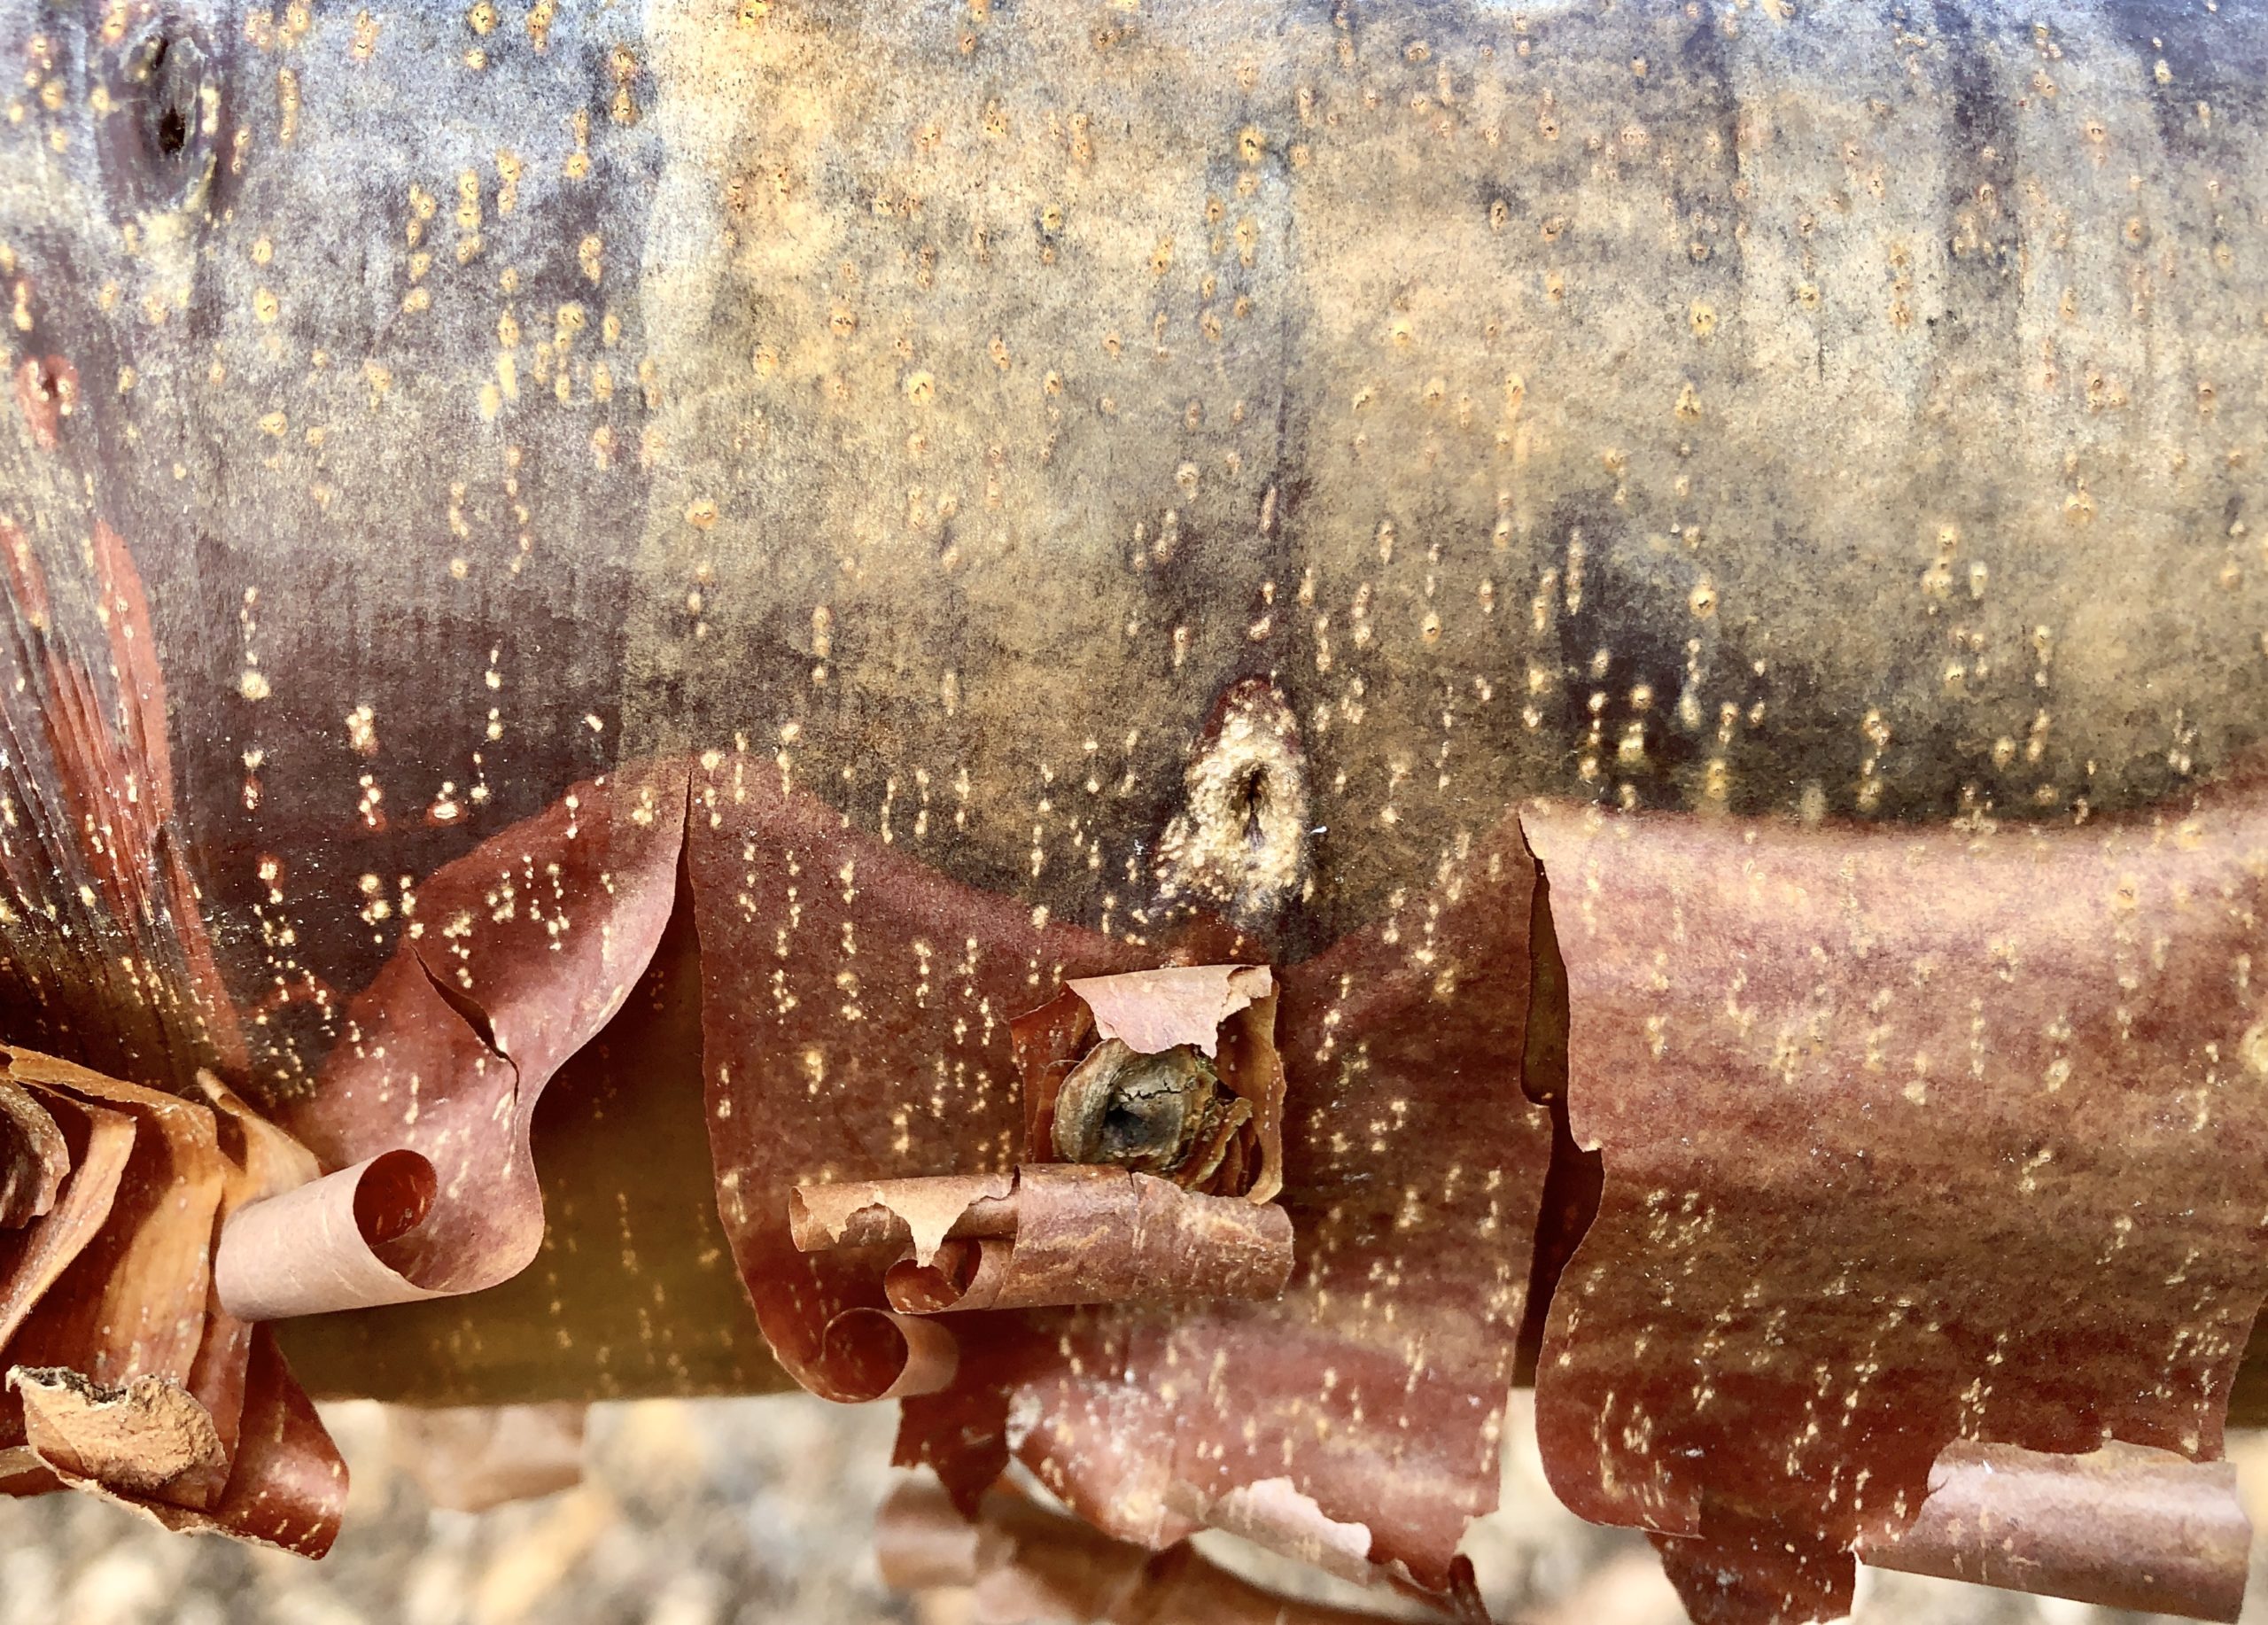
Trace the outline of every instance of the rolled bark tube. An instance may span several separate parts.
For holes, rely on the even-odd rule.
[[[799,1187],[790,1198],[790,1223],[797,1246],[805,1251],[895,1241],[912,1243],[884,1277],[884,1291],[894,1310],[905,1315],[1109,1302],[1274,1298],[1283,1292],[1293,1262],[1292,1225],[1280,1205],[1193,1193],[1161,1179],[1115,1168],[1072,1164],[1032,1164],[1007,1175],[876,1181],[847,1187]],[[925,1249],[917,1214],[937,1240]],[[944,1210],[955,1200],[966,1204],[957,1215]]]
[[[425,1156],[398,1148],[241,1209],[224,1228],[214,1262],[214,1280],[223,1308],[245,1320],[270,1320],[361,1307],[418,1301],[447,1295],[420,1285],[386,1260],[386,1245],[412,1232],[423,1221],[435,1198],[435,1171]]]

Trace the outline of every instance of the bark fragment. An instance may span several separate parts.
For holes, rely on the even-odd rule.
[[[114,1386],[97,1383],[68,1367],[38,1368],[17,1365],[8,1373],[7,1383],[22,1403],[28,1445],[45,1466],[66,1480],[95,1480],[121,1496],[162,1497],[181,1492],[184,1481],[225,1480],[229,1460],[210,1412],[182,1383],[146,1373]]]
[[[1153,1054],[1180,1046],[1194,1046],[1209,1058],[1216,1055],[1218,1030],[1231,1015],[1274,992],[1272,979],[1265,965],[1177,966],[1115,976],[1072,979],[1066,984],[1088,1005],[1102,1038],[1121,1040],[1136,1052]]]

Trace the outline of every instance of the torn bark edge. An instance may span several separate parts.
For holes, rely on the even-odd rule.
[[[1233,1014],[1274,994],[1273,976],[1267,965],[1179,966],[1098,977],[1071,979],[1065,985],[1088,1006],[1102,1039],[1118,1038],[1137,1053],[1155,1054],[1186,1045],[1216,1060],[1219,1031]]]
[[[1939,1451],[1930,1473],[1928,1494],[1909,1527],[1894,1537],[1859,1542],[1855,1555],[1870,1566],[2066,1598],[2116,1609],[2234,1621],[2244,1600],[2252,1529],[2237,1493],[2234,1467],[2225,1461],[2195,1462],[2170,1451],[2113,1441],[2085,1455],[2054,1455],[2005,1444],[1957,1439]]]
[[[353,1308],[407,1302],[448,1295],[441,1289],[422,1286],[386,1260],[388,1247],[422,1223],[432,1207],[438,1178],[430,1162],[418,1152],[397,1148],[238,1210],[222,1232],[214,1267],[221,1307],[246,1321],[271,1320]]]
[[[1084,1304],[1278,1298],[1290,1277],[1293,1254],[1291,1220],[1281,1206],[1186,1192],[1167,1181],[1115,1168],[1046,1162],[1022,1166],[1011,1174],[861,1182],[843,1186],[799,1186],[790,1194],[790,1233],[800,1250],[897,1243],[903,1251],[883,1271],[884,1294],[899,1315]]]
[[[1268,965],[1220,965],[1177,967],[1068,981],[1054,1000],[1011,1021],[1012,1038],[1024,1087],[1027,1156],[1036,1162],[1054,1162],[1054,1107],[1064,1082],[1095,1044],[1115,1038],[1138,1054],[1154,1054],[1185,1045],[1215,1060],[1221,1084],[1251,1108],[1250,1122],[1235,1131],[1219,1171],[1192,1187],[1266,1204],[1281,1193],[1283,1168],[1281,1140],[1285,1077],[1275,1039],[1278,989]]]

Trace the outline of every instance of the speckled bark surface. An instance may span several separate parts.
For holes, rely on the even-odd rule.
[[[1286,972],[1286,1030],[1376,994],[1289,980],[1373,945],[1357,979],[1408,972],[1409,934],[1531,796],[1646,813],[1668,888],[1736,912],[1739,828],[1775,863],[1838,844],[1935,852],[1880,905],[1904,975],[1950,952],[1935,906],[2008,852],[2186,819],[2254,758],[2268,682],[2256,494],[2268,330],[2260,193],[2268,12],[2253,1],[2098,0],[2039,19],[1979,4],[1241,4],[867,6],[755,0],[54,7],[0,0],[0,1004],[10,1038],[175,1088],[206,1065],[287,1116],[322,1121],[323,1079],[434,875],[633,759],[686,765],[713,1065],[781,1015],[761,956],[833,878],[735,920],[737,879],[790,850],[701,793],[767,774],[831,856],[889,867],[1019,954],[1006,980],[1156,965],[1173,945],[1225,932]],[[531,1324],[596,1384],[733,1385],[759,1368],[717,1309],[714,1227],[639,1196],[598,1132],[566,1136],[595,1182],[553,1208],[552,1261],[708,1240],[684,1294],[631,1318],[571,1292],[416,1312],[331,1345],[405,1391],[493,1399],[537,1369]],[[834,1009],[920,1010],[906,943],[864,930],[793,961]],[[1363,1170],[1319,1119],[1409,1098],[1332,1060],[1285,1102],[1313,1193]],[[1541,1147],[1447,1099],[1428,1154],[1542,1194]],[[1518,1062],[1512,998],[1449,1022],[1413,991],[1430,1076]],[[797,1035],[804,1050],[927,1077],[955,1052],[921,1025]],[[889,1174],[1000,1166],[1014,1114],[988,1094],[928,1165]],[[2093,1264],[2030,1330],[2051,1341],[2129,1302]],[[2091,924],[2023,892],[2033,962],[2085,963]],[[2170,962],[2233,960],[2249,928],[2184,914],[2164,929]],[[1807,986],[1809,940],[1784,921],[1754,933],[1759,984]],[[1962,991],[1990,1032],[2039,1014],[1988,962]],[[2233,1284],[2196,1391],[2202,1450],[2241,1320]],[[2227,1048],[2162,1054],[2171,1096],[2233,1077]],[[1979,1109],[2044,1147],[2057,1120],[2012,1082]],[[637,1121],[635,1063],[597,1057],[584,1096]],[[2247,848],[2207,820],[2198,872],[2232,875]],[[765,1155],[817,1167],[835,1131],[823,1118]],[[1852,1268],[1924,1268],[1865,1228]],[[2098,1136],[2149,1136],[2107,1085]],[[1333,1256],[1328,1203],[1294,1218]],[[1329,1336],[1363,1321],[1333,1282]],[[1609,1007],[1576,985],[1576,1029]]]

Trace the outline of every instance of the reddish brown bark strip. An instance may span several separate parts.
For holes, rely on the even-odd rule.
[[[1555,1296],[1537,1368],[1539,1435],[1555,1489],[1582,1516],[1652,1529],[1697,1618],[1809,1620],[1848,1607],[1852,1543],[1889,1541],[1922,1511],[1938,1453],[1959,1438],[2078,1454],[2115,1440],[2213,1459],[2234,1367],[2268,1281],[2262,1220],[2268,1209],[2268,1004],[2249,969],[2268,900],[2268,801],[2246,793],[2173,816],[2056,831],[1896,833],[1633,816],[1537,805],[1526,821],[1546,870],[1570,987],[1570,1115],[1575,1138],[1604,1156],[1601,1207]]]
[[[272,1266],[257,1271],[232,1257],[229,1279],[245,1307],[299,1313],[475,1290],[516,1275],[538,1252],[543,1234],[542,1200],[527,1144],[535,1102],[554,1071],[615,1015],[652,956],[672,909],[684,825],[685,769],[678,764],[643,764],[574,788],[542,813],[501,831],[417,887],[401,945],[370,986],[349,1005],[346,1037],[327,1061],[316,1091],[285,1108],[284,1123],[332,1169],[352,1169],[291,1199],[310,1223],[293,1249],[269,1246],[291,1235],[293,1212],[245,1213]],[[434,1186],[421,1215],[398,1234],[380,1235],[354,1216],[400,1204],[382,1198],[416,1183],[404,1162],[378,1161],[396,1150],[414,1153],[430,1164]]]
[[[2171,1452],[2114,1442],[2084,1455],[2050,1454],[1960,1439],[1943,1449],[1930,1472],[1929,1493],[1914,1523],[1892,1540],[1860,1545],[1861,1559],[1874,1566],[2075,1599],[2111,1608],[2233,1621],[2242,1609],[2253,1529],[2237,1494],[2236,1471],[2227,1461],[2194,1462]]]

